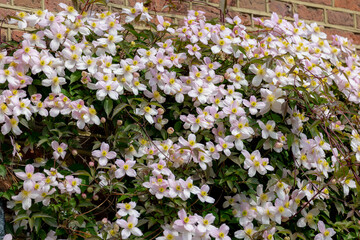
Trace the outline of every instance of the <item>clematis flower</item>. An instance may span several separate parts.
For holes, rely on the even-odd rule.
[[[106,166],[106,165],[109,159],[110,160],[116,158],[116,153],[113,151],[109,151],[109,144],[102,142],[101,147],[100,145],[100,150],[96,150],[92,151],[92,156],[98,158],[99,164],[101,166]]]
[[[37,198],[38,194],[36,192],[35,194],[34,188],[28,185],[24,185],[24,189],[20,191],[18,195],[12,196],[12,198],[14,201],[18,201],[22,203],[22,208],[25,210],[27,210],[31,207],[32,201],[31,199],[33,199]]]
[[[2,134],[5,135],[9,133],[11,131],[16,135],[20,135],[22,132],[18,126],[19,120],[16,116],[14,116],[10,119],[8,116],[4,116],[5,122],[6,123],[2,125],[1,130]]]
[[[50,43],[50,47],[52,51],[56,51],[59,49],[60,45],[64,40],[66,32],[66,28],[65,25],[56,23],[54,23],[50,25],[50,29],[45,29],[44,33],[48,38],[52,39]]]
[[[209,196],[208,195],[209,190],[210,190],[209,186],[205,184],[206,185],[204,185],[200,188],[200,192],[197,195],[199,199],[201,202],[214,203],[215,201],[215,199]]]
[[[335,229],[329,228],[325,228],[325,225],[323,221],[319,221],[318,224],[318,228],[320,232],[315,236],[314,240],[331,240],[334,235],[336,234],[334,230]]]
[[[121,216],[125,216],[128,215],[133,216],[137,218],[141,215],[140,214],[137,210],[134,209],[136,205],[136,203],[132,201],[128,203],[121,203],[117,204],[117,208],[119,208],[117,214]]]
[[[147,105],[140,108],[136,108],[135,113],[137,115],[144,115],[145,119],[151,124],[155,123],[154,122],[153,116],[157,115],[158,112],[153,108]]]
[[[116,222],[119,226],[123,228],[122,232],[121,230],[121,235],[122,239],[127,239],[132,234],[139,237],[140,236],[144,235],[143,234],[140,229],[135,226],[138,224],[138,219],[134,216],[129,216],[127,220],[121,219],[116,220]]]
[[[265,103],[261,102],[257,102],[256,98],[255,96],[251,96],[249,100],[249,101],[245,99],[244,98],[243,103],[247,108],[248,106],[250,114],[254,115],[258,113],[258,110],[263,108],[265,107]]]
[[[236,231],[234,235],[235,235],[236,238],[241,239],[247,240],[251,240],[253,235],[258,231],[254,230],[254,227],[252,223],[248,223],[248,224],[244,226],[244,230],[240,230]]]
[[[251,64],[249,68],[250,71],[255,74],[255,76],[252,81],[252,85],[256,87],[260,86],[261,83],[267,73],[266,64],[260,65],[255,66],[255,64]]]
[[[187,231],[191,232],[195,230],[195,228],[194,226],[196,222],[196,218],[193,216],[187,216],[187,214],[184,209],[181,209],[178,213],[179,219],[174,222],[174,229],[180,231]]]
[[[133,169],[132,168],[135,164],[136,162],[132,160],[127,160],[125,163],[123,160],[119,159],[118,158],[115,162],[115,164],[120,168],[115,171],[115,176],[116,178],[120,178],[126,175],[130,177],[136,177],[136,171]]]
[[[44,178],[44,175],[41,173],[34,173],[34,168],[31,164],[27,164],[25,168],[25,172],[15,172],[15,174],[16,176],[24,181],[23,186],[24,184],[24,189],[33,189],[35,182],[40,181]]]
[[[215,240],[230,240],[232,239],[228,236],[227,236],[229,231],[229,227],[225,224],[222,224],[218,229],[214,229],[210,232],[211,236],[215,238]]]
[[[65,78],[61,77],[58,77],[56,72],[52,72],[49,74],[49,78],[47,79],[42,80],[42,85],[47,87],[51,86],[51,89],[52,93],[59,94],[61,91],[61,87],[59,86],[66,84],[66,82]]]
[[[316,208],[314,208],[308,212],[304,209],[301,211],[302,217],[298,220],[297,225],[299,227],[305,227],[307,223],[311,228],[315,229],[317,228],[316,223],[314,221],[314,217],[318,215],[319,214],[319,210]]]
[[[265,124],[262,121],[258,120],[257,122],[262,130],[262,137],[263,139],[267,139],[269,136],[274,139],[276,139],[278,138],[278,134],[274,131],[275,125],[275,121],[271,120],[268,121],[265,126]]]
[[[65,150],[67,149],[68,145],[64,143],[59,144],[57,141],[52,141],[51,145],[54,151],[53,154],[53,156],[55,160],[59,159],[60,156],[63,160],[65,158],[66,152]]]

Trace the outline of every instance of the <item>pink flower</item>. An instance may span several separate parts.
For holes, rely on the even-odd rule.
[[[53,154],[54,159],[57,160],[60,156],[63,160],[65,158],[66,152],[65,150],[67,149],[68,145],[64,143],[59,144],[57,141],[52,141],[51,145],[54,151]]]
[[[116,222],[119,226],[123,228],[123,229],[121,232],[122,239],[127,239],[132,234],[136,236],[142,236],[143,234],[140,229],[135,226],[138,224],[138,219],[134,216],[129,216],[126,222],[124,219],[118,219]]]
[[[191,232],[195,230],[195,227],[196,219],[194,216],[190,216],[188,217],[184,209],[183,209],[178,212],[179,219],[174,222],[174,229],[178,230],[179,231],[187,231]]]
[[[140,213],[136,210],[134,209],[136,205],[136,203],[131,201],[132,202],[126,203],[121,203],[117,204],[117,207],[120,208],[117,213],[118,215],[123,216],[124,216],[128,215],[136,217],[136,218],[140,216]]]
[[[323,221],[319,221],[318,224],[318,228],[320,232],[320,233],[315,236],[314,240],[331,240],[333,235],[335,235],[335,233],[334,229],[330,228],[325,229],[325,225]]]
[[[61,43],[63,42],[66,35],[66,26],[62,24],[54,23],[50,25],[50,30],[48,29],[47,28],[44,32],[44,34],[49,38],[53,40],[50,42],[50,47],[52,51],[57,51],[59,48]]]
[[[11,131],[16,135],[20,135],[22,132],[18,126],[19,120],[16,116],[14,116],[10,119],[8,116],[4,116],[5,120],[5,124],[1,127],[1,131],[3,135],[5,135]]]
[[[80,194],[81,192],[79,185],[81,184],[82,180],[74,177],[70,175],[65,177],[65,181],[62,183],[58,185],[58,188],[61,190],[62,194],[63,192],[67,192],[70,194],[75,193]]]
[[[115,171],[115,176],[116,178],[120,178],[124,176],[125,176],[125,174],[129,176],[130,177],[136,177],[136,171],[133,169],[132,168],[135,164],[136,162],[132,160],[127,160],[125,163],[123,160],[117,159],[115,162],[115,164],[120,168]]]
[[[228,236],[227,235],[229,231],[229,227],[226,224],[222,224],[219,228],[220,229],[215,229],[210,232],[210,235],[216,239],[214,240],[230,240],[232,239]]]
[[[276,139],[278,138],[278,134],[274,131],[275,127],[275,121],[271,120],[266,123],[266,126],[262,121],[258,120],[257,122],[262,130],[262,137],[263,139],[267,139],[269,136],[274,139]]]
[[[35,199],[38,195],[38,194],[34,192],[34,188],[28,185],[24,185],[24,189],[19,192],[19,194],[12,197],[12,198],[14,201],[18,201],[22,203],[22,207],[24,210],[28,210],[30,208],[32,203],[31,199]]]
[[[256,96],[251,96],[249,101],[245,99],[244,98],[243,103],[247,108],[248,106],[250,114],[255,115],[258,111],[258,110],[263,108],[265,107],[265,103],[261,102],[257,102],[256,98],[254,97]]]
[[[25,168],[25,172],[15,172],[15,175],[19,178],[23,180],[24,180],[24,188],[28,189],[32,189],[34,186],[36,181],[39,181],[43,179],[44,177],[45,176],[41,173],[34,173],[34,168],[31,164],[27,164]]]
[[[209,186],[205,184],[205,185],[202,186],[199,193],[197,195],[198,197],[201,202],[214,203],[215,201],[215,199],[209,196],[208,195],[209,190],[210,190]]]
[[[92,152],[92,156],[98,158],[99,158],[99,164],[100,166],[104,166],[107,164],[108,160],[116,158],[116,153],[113,151],[109,151],[109,146],[107,143],[103,142],[101,145],[100,150],[95,150]]]

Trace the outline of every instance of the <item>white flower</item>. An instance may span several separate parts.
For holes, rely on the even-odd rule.
[[[122,239],[127,239],[132,234],[136,236],[142,236],[143,234],[140,229],[136,227],[138,220],[135,216],[129,216],[126,222],[124,219],[118,219],[116,222],[119,226],[123,228],[123,229],[121,232]]]
[[[262,121],[258,120],[257,122],[262,130],[262,138],[266,139],[270,136],[271,138],[276,139],[278,138],[278,134],[274,131],[275,127],[275,121],[271,120],[268,121],[265,126],[265,124]]]

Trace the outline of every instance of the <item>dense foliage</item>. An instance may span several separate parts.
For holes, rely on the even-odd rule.
[[[4,190],[0,195],[7,203],[7,214],[13,219],[6,224],[7,238],[52,239],[151,239],[166,240],[214,239],[218,240],[239,239],[360,239],[359,209],[360,205],[359,187],[360,141],[359,129],[360,77],[360,60],[348,39],[336,35],[330,42],[316,23],[307,24],[296,17],[294,23],[280,19],[274,12],[268,20],[256,19],[257,31],[247,31],[240,18],[226,18],[224,23],[206,19],[203,11],[190,11],[181,26],[173,25],[161,16],[151,17],[143,3],[136,3],[134,7],[118,13],[89,11],[89,0],[81,11],[61,3],[62,12],[54,14],[46,10],[30,14],[21,12],[9,20],[21,28],[32,27],[37,30],[24,34],[21,43],[2,43],[0,54],[0,94],[1,158],[0,173]]]

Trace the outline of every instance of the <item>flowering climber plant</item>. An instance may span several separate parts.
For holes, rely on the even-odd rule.
[[[360,239],[359,211],[360,119],[360,59],[349,39],[335,35],[330,41],[315,23],[308,24],[294,16],[295,22],[283,20],[274,12],[268,20],[255,19],[257,31],[248,31],[239,17],[227,18],[222,22],[206,19],[206,12],[190,10],[181,25],[173,25],[169,19],[151,14],[148,9],[151,3],[137,3],[130,9],[125,8],[120,12],[98,12],[89,10],[92,2],[87,1],[81,10],[60,2],[61,12],[55,13],[40,10],[33,14],[21,12],[9,21],[21,28],[32,27],[37,30],[25,34],[20,42],[0,43],[7,48],[0,50],[0,170],[1,180],[13,183],[0,196],[8,202],[6,212],[12,223],[7,223],[8,239],[12,236],[22,239],[200,239]]]

